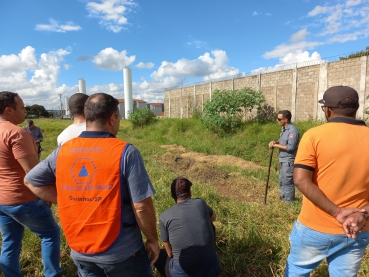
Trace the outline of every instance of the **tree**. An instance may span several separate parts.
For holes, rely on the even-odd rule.
[[[368,47],[367,45],[366,50],[364,50],[351,54],[346,57],[339,57],[340,60],[344,60],[348,59],[353,58],[364,56],[368,56],[369,54],[369,45]]]
[[[156,116],[149,108],[139,109],[137,108],[132,111],[134,112],[129,112],[128,119],[129,120],[131,121],[134,128],[140,127],[141,128],[142,128],[153,123],[157,120]]]
[[[218,134],[223,135],[236,132],[241,125],[242,119],[246,117],[247,112],[249,112],[254,108],[260,108],[260,105],[265,102],[265,98],[261,92],[253,90],[249,88],[245,88],[241,90],[216,90],[213,95],[211,100],[209,100],[205,103],[202,117],[200,119],[203,124],[210,130]]]
[[[49,114],[46,110],[42,105],[35,104],[31,106],[26,106],[27,116],[28,117],[38,117],[42,116],[47,117],[49,116]]]

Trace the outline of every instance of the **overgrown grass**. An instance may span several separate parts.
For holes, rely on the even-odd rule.
[[[221,196],[210,182],[194,182],[193,191],[193,196],[203,198],[214,210],[217,216],[215,223],[216,229],[217,249],[222,268],[221,276],[282,276],[289,249],[289,242],[288,237],[301,206],[301,194],[297,193],[297,202],[291,205],[285,205],[278,200],[278,154],[274,152],[270,183],[270,191],[267,205],[263,205],[263,195],[250,202],[242,201],[237,198]],[[227,154],[236,156],[253,162],[264,167],[268,166],[270,153],[267,146],[269,141],[279,137],[280,127],[274,122],[263,124],[245,123],[240,131],[235,135],[221,138],[207,131],[199,121],[194,119],[161,119],[154,124],[142,129],[133,129],[129,121],[122,121],[118,137],[134,144],[141,152],[148,172],[156,190],[154,200],[157,216],[174,203],[170,196],[170,183],[179,174],[164,166],[158,158],[166,152],[160,145],[176,144],[183,146],[189,150],[208,154],[223,155]],[[24,276],[42,276],[42,269],[39,240],[35,235],[26,231],[21,256],[21,262]],[[34,122],[44,130],[45,139],[43,145],[42,159],[46,157],[56,146],[56,137],[71,121],[65,121],[44,119]],[[236,173],[246,177],[255,186],[264,186],[267,175],[267,170],[260,169],[246,170],[229,165],[218,168],[229,173]],[[62,266],[66,276],[74,276],[77,270],[69,257],[69,251],[63,236],[61,253],[62,257]],[[312,127],[321,123],[310,121],[296,124],[301,133]],[[369,271],[368,255],[366,255],[362,264],[359,276],[366,276]],[[327,265],[323,264],[314,271],[313,276],[328,276]],[[249,189],[247,184],[238,184],[245,190]]]

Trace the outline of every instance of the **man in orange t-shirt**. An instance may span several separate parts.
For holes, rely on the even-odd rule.
[[[0,214],[0,229],[2,240],[0,262],[1,269],[5,277],[17,277],[22,275],[19,263],[19,259],[24,231],[24,226],[41,238],[42,254],[45,276],[61,276],[61,268],[59,267],[60,257],[60,233],[59,228],[53,217],[51,210],[45,202],[34,195],[24,184],[24,175],[38,163],[37,148],[31,134],[26,130],[16,125],[22,123],[25,119],[25,107],[23,101],[16,93],[4,91],[0,93]]]
[[[310,272],[318,266],[323,259],[327,260],[330,276],[357,276],[365,249],[369,241],[369,231],[367,226],[357,234],[350,233],[356,225],[363,228],[367,212],[363,208],[369,203],[369,176],[368,172],[369,158],[369,130],[364,121],[355,119],[359,103],[358,93],[353,88],[345,86],[337,86],[327,89],[319,103],[323,104],[322,108],[329,123],[308,130],[302,137],[295,161],[294,174],[295,185],[303,193],[303,201],[300,215],[295,223],[290,236],[291,249],[287,261],[285,276],[310,276]]]

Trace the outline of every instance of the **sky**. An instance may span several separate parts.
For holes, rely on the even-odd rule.
[[[132,71],[133,98],[144,100],[149,103],[163,102],[165,89],[201,81],[206,81],[306,61],[311,61],[344,55],[363,50],[369,45],[369,0],[334,0],[330,1],[306,0],[261,0],[257,1],[243,0],[110,0],[0,0],[0,91],[17,92],[27,105],[39,104],[48,109],[60,109],[60,95],[69,97],[78,91],[78,78],[85,78],[88,95],[102,91],[118,98],[124,98],[123,68],[128,66]]]

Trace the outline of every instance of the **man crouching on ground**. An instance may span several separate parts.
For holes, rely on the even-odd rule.
[[[205,201],[199,198],[191,198],[191,189],[192,183],[187,179],[183,177],[179,177],[174,179],[171,185],[171,194],[176,204],[163,212],[160,216],[160,237],[164,244],[168,258],[163,258],[163,253],[165,256],[165,251],[161,251],[160,261],[156,265],[159,271],[163,272],[165,267],[165,275],[174,277],[179,276],[191,276],[214,277],[219,275],[220,271],[220,267],[216,252],[215,243],[215,231],[212,223],[215,219],[215,214]]]

